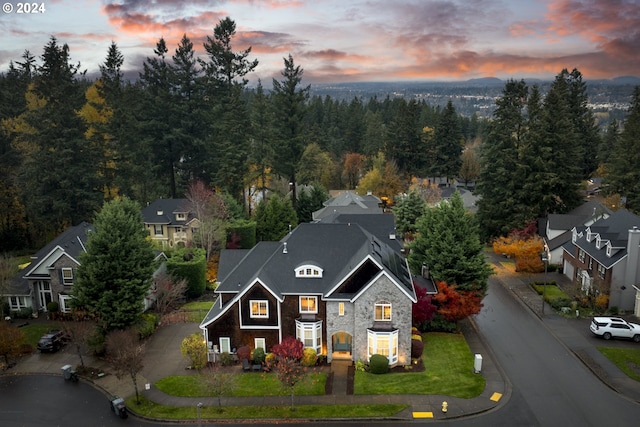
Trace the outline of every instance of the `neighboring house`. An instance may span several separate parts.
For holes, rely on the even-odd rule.
[[[452,187],[440,187],[441,195],[441,199],[448,202],[456,190],[460,193],[463,203],[464,208],[468,211],[473,212],[477,212],[477,202],[479,197],[474,195],[471,191],[462,188]]]
[[[395,216],[391,214],[369,215],[371,214],[345,214],[335,213],[322,218],[316,222],[323,223],[357,224],[399,253],[403,252],[402,242],[396,238],[396,233]]]
[[[600,219],[608,218],[613,212],[596,200],[589,200],[584,203],[573,210],[565,214],[551,214],[544,218],[538,219],[538,233],[543,239],[549,251],[550,257],[549,264],[561,264],[563,260],[563,246],[571,240],[573,227],[588,226]]]
[[[261,242],[249,250],[223,250],[220,259],[220,284],[216,290],[218,298],[200,326],[210,349],[210,360],[223,351],[233,353],[239,346],[260,347],[268,352],[285,337],[292,336],[301,340],[305,346],[327,356],[328,361],[337,358],[368,361],[372,354],[382,354],[388,357],[391,365],[410,365],[412,304],[416,302],[415,292],[406,260],[382,241],[356,223],[336,224],[306,223],[300,225],[279,242]]]
[[[48,304],[53,301],[58,302],[59,311],[66,313],[71,312],[70,299],[72,298],[71,294],[81,253],[86,251],[86,244],[89,235],[93,230],[93,226],[85,221],[80,224],[69,228],[62,233],[31,257],[31,263],[10,279],[8,288],[4,293],[4,298],[8,301],[10,311],[19,311],[26,308],[31,308],[34,314],[40,312],[46,312]],[[155,299],[154,286],[152,286],[144,301],[145,310],[151,307]],[[156,252],[155,261],[166,260],[166,256],[161,252]],[[160,268],[154,274],[155,278],[165,264],[162,263]]]
[[[8,300],[11,311],[18,311],[24,308],[32,308],[34,313],[47,311],[47,304],[53,301],[58,302],[60,312],[70,312],[69,301],[77,267],[80,265],[79,260],[80,253],[86,251],[85,246],[89,233],[93,230],[93,226],[85,221],[78,225],[67,229],[35,254],[30,264],[11,279],[9,288],[5,294]]]
[[[383,214],[382,202],[379,198],[369,193],[365,196],[361,196],[351,191],[347,191],[329,199],[323,203],[324,207],[312,213],[313,220],[317,221],[329,215],[336,214]]]
[[[200,225],[199,221],[195,216],[190,207],[191,203],[188,199],[158,199],[143,209],[142,214],[144,223],[150,234],[151,239],[161,244],[163,248],[170,247],[177,245],[188,245],[193,239],[193,235]]]
[[[617,307],[622,310],[635,310],[637,314],[640,309],[640,244],[640,218],[624,209],[620,209],[607,218],[601,219],[587,226],[578,226],[573,228],[571,241],[567,242],[563,247],[564,252],[563,263],[564,274],[581,286],[582,291],[588,293],[603,293],[609,295],[609,307]]]

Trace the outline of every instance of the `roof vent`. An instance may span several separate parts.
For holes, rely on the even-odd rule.
[[[158,217],[159,216],[163,215],[163,211],[162,210],[158,210],[157,213]]]
[[[285,254],[289,253],[288,252],[287,246],[287,242],[284,242],[284,245],[282,253]]]

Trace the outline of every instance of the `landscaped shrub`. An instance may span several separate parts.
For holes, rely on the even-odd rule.
[[[254,363],[259,364],[264,364],[266,355],[264,349],[260,347],[257,348],[253,350],[252,359]]]
[[[601,294],[596,297],[595,302],[596,309],[604,312],[608,308],[609,302],[609,295],[605,294]]]
[[[140,318],[140,322],[138,326],[138,333],[141,340],[150,336],[154,333],[156,326],[157,322],[157,318],[155,314],[151,313],[143,313]]]
[[[50,313],[57,313],[59,310],[59,305],[57,301],[49,301],[51,302],[47,303],[47,311]]]
[[[364,361],[360,360],[357,360],[355,364],[355,370],[361,372],[365,372],[367,367],[367,366]]]
[[[563,307],[569,307],[571,303],[571,299],[567,297],[558,297],[551,300],[550,303],[554,310],[559,310]]]
[[[232,363],[232,357],[230,353],[228,352],[224,352],[220,354],[220,362],[222,365],[223,366],[230,366]]]
[[[167,261],[167,272],[177,280],[182,279],[186,279],[188,284],[187,295],[190,298],[196,298],[202,295],[206,287],[206,272],[207,268],[206,257],[206,253],[203,249],[190,247],[174,250],[172,255]]]
[[[266,353],[265,358],[265,365],[270,367],[271,366],[274,364],[276,356],[272,353]]]
[[[422,356],[424,349],[424,343],[420,340],[412,339],[411,342],[411,358],[414,359],[420,359]]]
[[[411,339],[414,340],[422,341],[422,337],[419,333],[417,334],[413,334],[411,335]]]
[[[30,307],[25,307],[27,308],[23,308],[18,311],[13,311],[11,315],[12,318],[21,319],[27,319],[32,317],[33,313],[33,309]]]
[[[302,357],[301,362],[302,365],[308,367],[313,366],[316,364],[317,360],[317,353],[315,349],[311,348],[304,348]]]
[[[369,363],[369,371],[373,374],[383,374],[389,372],[389,364],[388,359],[386,356],[379,354],[375,354],[371,356]]]
[[[237,349],[237,353],[238,359],[242,361],[244,359],[245,359],[249,360],[251,356],[251,351],[250,347],[246,346],[242,346]]]
[[[256,223],[255,221],[239,219],[229,224],[227,228],[227,248],[232,249],[251,249],[256,243]]]
[[[411,331],[411,335],[420,335],[420,331],[419,330],[416,326],[412,326]]]

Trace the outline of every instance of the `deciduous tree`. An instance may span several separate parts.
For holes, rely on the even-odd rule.
[[[193,368],[199,370],[205,367],[207,363],[207,347],[202,335],[198,333],[194,333],[184,338],[181,344],[181,352],[183,356],[188,358]]]
[[[105,342],[108,356],[107,358],[111,367],[114,371],[117,378],[120,379],[128,375],[134,386],[136,398],[136,403],[140,404],[137,380],[137,375],[144,368],[145,345],[140,340],[136,331],[132,329],[114,330],[107,335]]]

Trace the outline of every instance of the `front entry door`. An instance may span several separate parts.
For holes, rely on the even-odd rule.
[[[52,295],[51,286],[49,281],[42,280],[36,282],[36,291],[38,298],[39,308],[44,311],[47,311],[47,306],[52,300]]]

